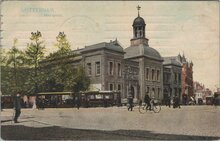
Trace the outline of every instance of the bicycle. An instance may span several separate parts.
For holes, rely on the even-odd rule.
[[[143,114],[147,112],[149,110],[155,111],[153,112],[155,113],[159,113],[161,111],[161,107],[159,101],[157,100],[151,100],[151,110],[150,107],[145,103],[140,103],[139,106],[139,112]]]

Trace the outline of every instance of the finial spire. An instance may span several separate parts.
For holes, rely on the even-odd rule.
[[[139,14],[139,10],[142,8],[138,5],[137,7],[138,13],[138,18],[140,15]]]

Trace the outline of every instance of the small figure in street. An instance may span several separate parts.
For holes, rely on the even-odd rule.
[[[150,104],[151,99],[148,94],[145,94],[144,101],[147,105],[147,110],[149,108],[151,111],[151,102]]]
[[[80,107],[80,100],[78,96],[76,96],[75,99],[75,107],[76,105],[78,110]]]
[[[185,93],[183,95],[183,104],[186,105],[187,103],[187,97]]]
[[[169,106],[170,109],[171,103],[171,99],[170,95],[167,97],[166,106]]]
[[[180,101],[177,95],[175,95],[173,99],[173,108],[177,108],[177,107],[181,108],[180,105]]]
[[[44,110],[45,106],[45,101],[43,97],[41,96],[39,99],[39,110],[42,109],[40,110]]]
[[[131,91],[129,89],[128,102],[128,111],[131,110],[132,112],[133,108],[133,96],[131,95]]]
[[[215,93],[213,99],[213,105],[216,106],[218,105],[218,99],[217,99],[218,97],[217,93]]]
[[[17,94],[14,99],[14,107],[15,111],[14,122],[17,123],[18,123],[18,117],[20,116],[21,112],[21,104],[20,93],[17,93]]]
[[[4,105],[4,100],[3,102],[1,98],[1,111],[3,111]]]

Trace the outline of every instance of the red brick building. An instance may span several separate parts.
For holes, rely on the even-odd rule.
[[[180,53],[177,57],[177,58],[182,65],[181,82],[182,87],[182,91],[183,101],[184,99],[188,101],[188,100],[192,95],[194,98],[194,94],[193,77],[193,65],[192,61],[187,61],[187,60],[184,55],[184,53],[181,57]]]

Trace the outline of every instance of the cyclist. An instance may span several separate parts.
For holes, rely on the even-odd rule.
[[[147,109],[149,106],[150,111],[151,109],[151,99],[147,93],[146,92],[144,99],[144,101],[147,105]]]

